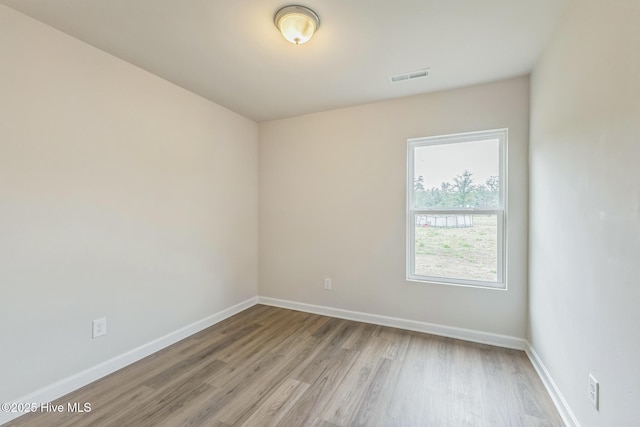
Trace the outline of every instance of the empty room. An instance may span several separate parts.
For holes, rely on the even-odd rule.
[[[0,426],[410,426],[640,426],[640,0],[313,0],[295,4],[270,0],[0,0]]]

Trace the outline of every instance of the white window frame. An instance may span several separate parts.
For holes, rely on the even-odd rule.
[[[490,130],[411,139],[407,140],[407,262],[406,267],[407,281],[476,287],[503,290],[507,289],[506,277],[507,263],[506,239],[507,231],[507,187],[508,183],[507,174],[507,159],[508,129]],[[486,140],[499,139],[499,195],[501,208],[497,209],[418,209],[414,208],[414,154],[416,148],[425,146],[451,144]],[[497,281],[488,281],[419,275],[415,273],[415,227],[417,215],[468,214],[497,215]]]

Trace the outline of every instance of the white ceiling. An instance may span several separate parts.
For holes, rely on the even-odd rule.
[[[315,10],[320,15],[320,29],[309,43],[297,47],[284,40],[273,24],[274,13],[289,2],[281,0],[0,0],[0,2],[256,121],[262,121],[496,80],[529,73],[556,26],[567,4],[567,0],[304,0],[303,4]],[[387,77],[424,68],[431,68],[430,78],[391,84]]]

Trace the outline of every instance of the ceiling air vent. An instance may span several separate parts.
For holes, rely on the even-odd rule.
[[[389,79],[391,83],[395,83],[428,77],[431,69],[423,69],[412,72],[391,76],[390,75]]]

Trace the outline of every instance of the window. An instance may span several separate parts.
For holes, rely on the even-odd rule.
[[[496,130],[414,139],[408,141],[407,222],[407,280],[506,289],[505,274],[505,217],[507,129]]]

